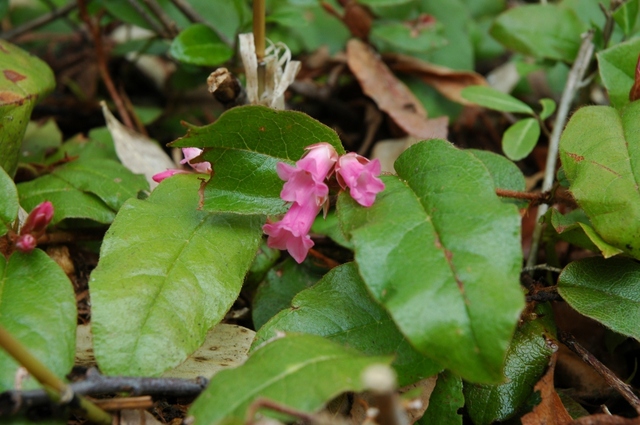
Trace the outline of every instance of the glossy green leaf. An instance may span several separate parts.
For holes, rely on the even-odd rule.
[[[147,202],[131,198],[124,204],[106,235],[101,248],[100,262],[91,275],[92,327],[96,359],[103,373],[141,376],[157,375],[181,362],[202,343],[208,330],[222,319],[238,295],[245,275],[256,253],[261,238],[263,217],[216,214],[198,210],[198,175],[177,175],[162,182],[152,193]]]
[[[505,365],[505,374],[507,382],[497,385],[486,385],[465,383],[464,390],[467,411],[475,425],[488,425],[498,421],[503,421],[513,416],[524,403],[531,394],[535,385],[545,372],[551,355],[557,350],[557,345],[550,343],[555,333],[555,329],[546,329],[550,322],[544,323],[544,319],[537,319],[526,323],[517,330],[507,353]]]
[[[519,121],[509,127],[504,133],[502,141],[502,148],[506,156],[513,161],[517,161],[528,156],[536,145],[540,135],[540,126],[536,118],[528,118]]]
[[[60,267],[41,250],[36,249],[27,255],[16,251],[8,260],[0,255],[0,324],[52,371],[61,378],[70,372],[74,361],[77,312],[72,284]],[[14,388],[14,380],[18,365],[8,354],[0,349],[0,392]],[[37,385],[32,380],[26,388],[33,388]]]
[[[630,259],[618,257],[607,259],[592,257],[570,263],[563,271],[558,280],[558,292],[569,305],[581,314],[598,321],[609,328],[621,334],[640,340],[640,284],[640,264]]]
[[[169,52],[173,58],[182,62],[195,65],[208,66],[217,66],[229,60],[233,55],[234,51],[218,37],[215,31],[205,24],[196,23],[183,30],[172,42]]]
[[[305,263],[300,265],[290,258],[283,262],[277,267],[271,269],[267,274],[265,281],[259,285],[252,303],[252,319],[256,330],[258,330],[274,316],[282,310],[289,307],[292,299],[301,291],[312,285],[322,278],[322,273],[312,268]]]
[[[565,129],[560,141],[560,156],[566,176],[570,183],[570,190],[579,205],[585,212],[589,218],[593,227],[606,243],[614,246],[635,257],[640,259],[640,195],[637,189],[640,179],[640,102],[634,102],[619,112],[613,108],[601,106],[591,106],[582,108],[574,114]]]
[[[590,221],[582,209],[576,209],[564,215],[554,208],[550,208],[546,221],[552,225],[547,228],[553,237],[557,237],[574,245],[597,252],[598,248],[586,234],[583,228],[579,224],[586,224],[590,226]]]
[[[387,46],[391,49],[403,51],[411,53],[422,53],[445,46],[447,41],[442,34],[442,24],[436,23],[428,26],[423,29],[414,29],[405,23],[396,21],[392,22],[380,23],[373,26],[370,36],[376,45],[380,45]]]
[[[102,223],[111,223],[115,216],[115,212],[96,196],[73,187],[66,181],[53,174],[48,174],[28,182],[17,184],[19,195],[20,205],[27,211],[31,211],[35,206],[45,201],[51,201],[54,207],[54,214],[51,224],[56,224],[64,219],[75,218],[87,219]]]
[[[289,308],[280,312],[259,330],[255,338],[254,347],[261,344],[277,335],[278,331],[289,332],[298,332],[319,335],[370,355],[380,355],[395,354],[396,357],[392,365],[397,372],[399,385],[404,386],[433,375],[442,370],[441,366],[416,351],[401,334],[389,315],[382,307],[372,299],[354,264],[348,263],[331,270],[322,280],[312,287],[301,292],[294,298]]]
[[[388,365],[392,358],[380,356],[369,357],[318,336],[312,335],[290,335],[274,341],[253,352],[245,364],[235,369],[222,371],[213,377],[207,388],[194,403],[187,414],[194,416],[197,423],[215,425],[227,420],[244,420],[248,406],[259,397],[267,398],[273,401],[302,411],[311,412],[317,411],[332,398],[345,391],[360,391],[364,389],[361,380],[362,373],[370,365],[383,363]]]
[[[429,405],[423,416],[417,421],[418,425],[446,424],[449,425],[462,425],[462,417],[457,411],[464,406],[463,384],[461,378],[457,376],[449,371],[444,371],[438,375],[438,377],[435,388],[429,399]]]
[[[628,41],[617,44],[607,49],[597,53],[598,67],[601,79],[607,91],[611,105],[619,109],[629,103],[629,93],[634,83],[636,66],[638,59],[638,52],[640,52],[640,38],[635,38]]]
[[[552,99],[548,98],[544,98],[539,100],[540,103],[542,107],[542,111],[540,113],[540,119],[544,121],[548,118],[555,112],[556,108],[556,102]]]
[[[473,149],[467,149],[466,152],[470,153],[481,161],[485,166],[489,172],[494,182],[494,188],[498,188],[519,191],[524,191],[526,187],[525,179],[521,170],[510,160],[499,154],[488,151]]]
[[[3,199],[0,203],[0,236],[3,236],[11,226],[17,217],[19,208],[17,189],[13,181],[9,176],[4,169],[0,167],[0,199]]]
[[[386,187],[371,208],[359,207],[347,194],[340,194],[338,210],[343,228],[355,246],[355,258],[362,276],[374,298],[387,309],[402,332],[417,349],[466,379],[475,382],[501,382],[504,357],[524,301],[519,285],[519,274],[522,258],[520,243],[520,218],[515,206],[502,203],[495,194],[492,177],[483,164],[471,154],[457,149],[445,141],[436,139],[416,144],[403,153],[394,165],[399,177],[383,177]]]
[[[573,11],[554,4],[545,5],[525,5],[512,8],[498,16],[490,31],[491,35],[509,49],[538,58],[553,59],[572,62],[576,56],[581,42],[581,34],[586,28]]]
[[[276,164],[281,161],[292,163],[298,160],[304,152],[304,147],[321,142],[327,142],[334,146],[339,154],[345,153],[339,138],[333,130],[303,113],[291,111],[278,111],[262,106],[242,106],[226,111],[215,123],[201,127],[190,126],[187,135],[172,143],[171,146],[208,148],[203,156],[213,164],[214,175],[204,189],[204,209],[210,211],[221,211],[249,214],[276,214],[283,213],[289,208],[279,196],[284,182],[277,175]]]
[[[19,152],[22,141],[34,105],[55,87],[55,80],[52,72],[46,63],[4,40],[0,40],[0,98],[0,126],[2,130],[0,134],[0,167],[4,168],[10,176],[14,175],[18,161]]]
[[[488,86],[469,86],[462,90],[461,94],[463,98],[478,105],[488,108],[500,111],[507,112],[521,113],[533,115],[534,113],[532,109],[526,104],[510,95]]]
[[[638,14],[638,0],[626,0],[621,6],[617,8],[613,14],[613,17],[615,21],[621,28],[625,35],[629,35],[634,29]]]

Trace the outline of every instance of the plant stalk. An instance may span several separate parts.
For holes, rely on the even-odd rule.
[[[7,331],[4,327],[0,326],[0,345],[7,353],[28,370],[28,372],[40,382],[54,402],[70,402],[74,401],[84,414],[89,421],[98,424],[110,425],[113,422],[111,416],[84,398],[73,393],[70,387],[61,380],[34,356],[16,339]]]
[[[577,56],[568,76],[567,83],[563,92],[558,108],[553,130],[550,138],[545,171],[542,187],[542,193],[547,192],[551,190],[553,185],[558,155],[560,137],[564,128],[572,102],[580,86],[591,60],[594,51],[593,36],[593,32],[591,31],[584,36]],[[543,225],[540,221],[541,217],[548,211],[548,205],[542,203],[538,208],[537,218],[534,230],[526,267],[532,268],[536,263],[539,246],[542,233]]]
[[[266,27],[265,21],[266,15],[266,5],[265,0],[253,0],[253,31],[256,55],[258,66],[257,70],[258,84],[258,98],[260,99],[264,91],[265,85],[266,66],[264,62],[266,43],[266,35],[265,37]]]

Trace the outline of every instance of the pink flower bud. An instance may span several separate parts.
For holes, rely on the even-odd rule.
[[[329,192],[328,187],[324,182],[327,177],[331,175],[338,156],[334,148],[328,143],[319,143],[306,147],[307,151],[303,157],[294,166],[284,163],[277,163],[277,171],[280,178],[286,182],[284,185],[280,195],[283,200],[300,204],[305,204],[312,200],[319,206],[325,202]]]
[[[301,263],[306,257],[309,250],[314,244],[308,233],[321,207],[312,202],[301,205],[295,202],[280,222],[268,223],[263,226],[264,233],[268,235],[267,243],[269,247],[288,251],[296,262]]]
[[[32,251],[37,245],[37,239],[32,234],[28,233],[29,234],[20,235],[17,240],[15,245],[17,250],[24,253],[28,253]]]
[[[354,153],[349,153],[340,157],[336,166],[336,173],[338,182],[343,189],[349,187],[351,197],[362,206],[368,207],[372,205],[376,198],[376,194],[384,190],[384,184],[378,177],[381,171],[381,166],[378,160],[371,161],[361,156]]]
[[[176,174],[188,174],[189,172],[184,170],[178,169],[167,169],[167,170],[160,173],[158,173],[152,176],[152,178],[155,182],[159,183],[165,179],[170,177]]]
[[[25,222],[20,230],[20,235],[34,234],[38,235],[44,232],[54,216],[54,209],[52,203],[48,201],[45,201],[36,206],[30,213],[25,221]]]
[[[203,150],[198,148],[182,148],[182,151],[185,158],[179,163],[183,164],[188,163],[193,169],[200,173],[209,174],[213,171],[210,163],[206,161],[192,163],[191,161],[197,157],[202,154]]]

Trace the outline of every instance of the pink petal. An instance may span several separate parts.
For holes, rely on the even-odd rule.
[[[336,171],[339,184],[344,188],[348,187],[350,189],[349,193],[355,201],[366,207],[370,207],[375,200],[377,193],[381,192],[384,188],[384,184],[378,177],[381,170],[381,166],[378,160],[371,161],[361,156],[354,153],[350,153],[340,157],[336,166]]]
[[[268,223],[263,226],[264,233],[268,235],[267,243],[269,247],[285,250],[286,249],[298,263],[304,261],[309,250],[314,244],[308,234],[312,224],[321,207],[311,203],[304,205],[294,203],[281,221],[273,223]]]
[[[20,234],[23,235],[34,233],[36,234],[43,233],[53,218],[54,212],[54,208],[52,203],[48,201],[44,201],[36,206],[29,214],[25,222],[20,230]]]
[[[183,164],[188,163],[195,170],[200,173],[205,173],[203,174],[211,173],[212,169],[211,165],[208,161],[194,162],[192,164],[192,160],[202,154],[203,150],[199,148],[182,148],[182,151],[185,158],[179,163]]]
[[[176,174],[182,174],[189,173],[189,172],[184,170],[178,169],[167,169],[166,171],[153,175],[152,178],[155,182],[159,183],[165,179],[170,177]]]
[[[37,240],[33,235],[29,233],[30,234],[25,234],[20,236],[16,242],[16,249],[21,252],[26,253],[33,251],[37,245]]]

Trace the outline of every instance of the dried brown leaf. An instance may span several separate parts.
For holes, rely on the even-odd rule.
[[[638,61],[636,67],[635,74],[634,83],[630,91],[629,96],[630,101],[632,102],[636,100],[640,99],[640,56],[639,54]]]
[[[596,414],[594,415],[586,416],[578,419],[571,423],[571,425],[640,425],[640,418],[626,418],[618,416],[605,414]]]
[[[489,85],[484,77],[472,71],[460,71],[441,66],[435,65],[407,55],[393,53],[384,55],[383,59],[393,71],[413,75],[419,78],[424,82],[432,86],[447,98],[463,105],[471,105],[471,103],[462,97],[460,93],[466,87],[474,85]]]
[[[382,61],[378,55],[367,45],[358,39],[351,39],[347,45],[347,64],[360,83],[363,92],[374,100],[380,109],[388,114],[398,126],[411,135],[421,139],[434,138],[433,124],[428,121],[426,111],[420,102],[412,93],[391,71]]]
[[[555,390],[554,383],[554,373],[557,356],[555,352],[552,357],[547,371],[534,387],[534,391],[539,391],[541,396],[542,401],[529,413],[523,416],[521,420],[523,425],[567,425],[571,424],[573,420],[567,411]]]

